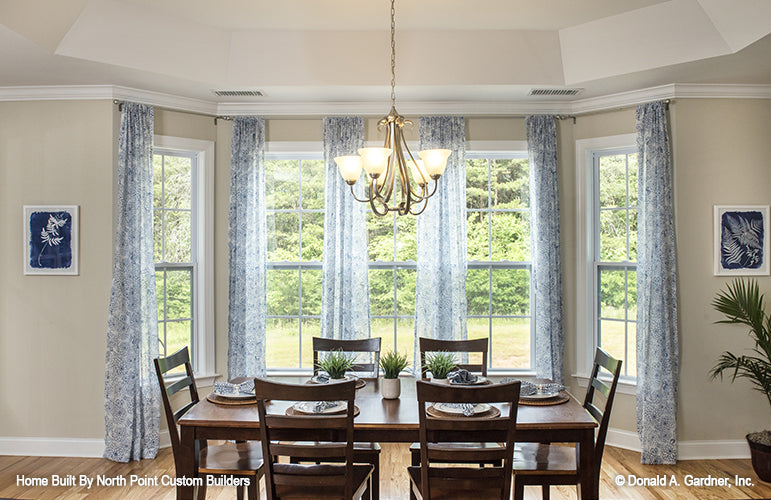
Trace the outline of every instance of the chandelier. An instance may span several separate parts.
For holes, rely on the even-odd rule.
[[[374,147],[360,148],[357,155],[338,156],[334,159],[345,182],[350,186],[354,199],[369,204],[374,214],[382,217],[390,212],[396,212],[400,215],[410,214],[417,215],[423,212],[427,205],[427,201],[436,191],[439,177],[444,173],[451,151],[447,149],[432,149],[417,152],[420,159],[415,159],[410,151],[404,138],[402,130],[405,125],[412,126],[412,122],[399,114],[395,108],[395,0],[391,0],[391,25],[390,29],[391,49],[391,111],[377,123],[378,132],[385,130],[385,139],[383,148]],[[369,176],[365,199],[359,199],[354,191],[354,186],[360,176],[363,168]]]

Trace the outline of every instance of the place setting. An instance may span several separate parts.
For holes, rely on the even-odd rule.
[[[326,371],[320,371],[308,380],[307,383],[314,384],[323,384],[343,382],[351,380],[356,380],[355,388],[359,389],[367,385],[365,380],[355,375],[346,373],[341,378],[332,378]]]
[[[522,405],[541,406],[556,405],[566,403],[571,398],[565,391],[565,385],[554,383],[535,383],[527,381],[521,381],[520,398],[518,403]],[[501,381],[501,383],[506,383],[516,381],[519,379],[508,378]]]
[[[347,401],[303,401],[292,404],[286,411],[286,415],[335,415],[344,414],[347,410]],[[358,415],[360,411],[358,406],[354,405],[354,416]]]
[[[473,418],[497,418],[501,413],[499,409],[487,403],[432,403],[426,409],[426,413],[432,417],[441,418],[456,418],[460,417]]]
[[[214,391],[206,397],[212,403],[223,405],[235,406],[255,404],[257,402],[254,389],[254,380],[250,379],[240,383],[220,382],[214,382]]]
[[[450,385],[483,385],[491,383],[487,377],[474,374],[465,369],[459,369],[451,372],[447,375],[447,380]]]

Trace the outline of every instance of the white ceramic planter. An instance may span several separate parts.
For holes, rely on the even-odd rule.
[[[383,378],[381,381],[381,394],[384,399],[398,399],[400,395],[400,379],[398,378],[393,379]]]

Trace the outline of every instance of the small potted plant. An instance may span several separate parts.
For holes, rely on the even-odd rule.
[[[351,369],[354,365],[357,357],[353,354],[346,354],[341,350],[330,352],[318,361],[317,368],[328,373],[331,379],[343,379],[347,370]]]
[[[757,281],[738,279],[727,285],[727,290],[719,293],[712,303],[713,307],[727,318],[716,323],[739,324],[749,327],[749,334],[755,345],[749,354],[738,356],[730,352],[724,351],[711,371],[712,378],[723,377],[724,373],[729,374],[732,382],[739,378],[746,378],[753,384],[755,389],[762,393],[771,405],[771,316],[765,312],[764,295],[760,294]],[[753,468],[760,479],[771,483],[771,430],[749,433],[746,437],[750,448]]]
[[[399,375],[409,364],[406,355],[393,350],[383,354],[379,359],[379,365],[383,370],[384,374],[382,384],[381,393],[384,399],[397,399],[400,394],[400,384]]]
[[[447,379],[447,375],[457,367],[457,362],[454,353],[444,351],[440,351],[426,354],[424,367],[427,372],[431,372],[433,380],[442,381]]]

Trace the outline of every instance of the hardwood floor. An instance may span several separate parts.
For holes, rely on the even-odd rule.
[[[174,487],[161,485],[164,478],[174,478],[174,468],[171,450],[167,448],[160,451],[158,459],[122,464],[99,458],[61,458],[0,456],[0,498],[29,499],[175,499]],[[675,466],[644,466],[639,463],[639,453],[608,447],[605,454],[600,493],[601,499],[711,499],[726,499],[771,498],[771,484],[760,482],[752,470],[749,460],[727,460],[681,461]],[[408,499],[408,484],[405,469],[409,462],[408,446],[384,443],[381,461],[381,498],[392,500]],[[630,475],[650,481],[663,478],[666,486],[617,486],[615,481],[616,476],[622,476],[626,481]],[[231,487],[209,487],[207,499],[235,499],[235,489]],[[576,499],[575,487],[551,487],[552,499]],[[706,481],[711,477],[714,481],[725,479],[727,486],[698,486],[685,484],[693,479]],[[126,481],[126,486],[96,486],[99,477]],[[65,482],[69,476],[73,476],[74,486],[52,486],[54,476]],[[130,486],[131,475],[150,483],[157,481],[158,485]],[[526,488],[526,499],[540,499],[540,489]],[[95,480],[91,487],[78,484],[81,476]],[[48,486],[34,486],[30,482],[44,478],[48,480]],[[748,479],[751,485],[736,485],[736,476]],[[26,476],[27,484],[19,480],[21,476]]]

